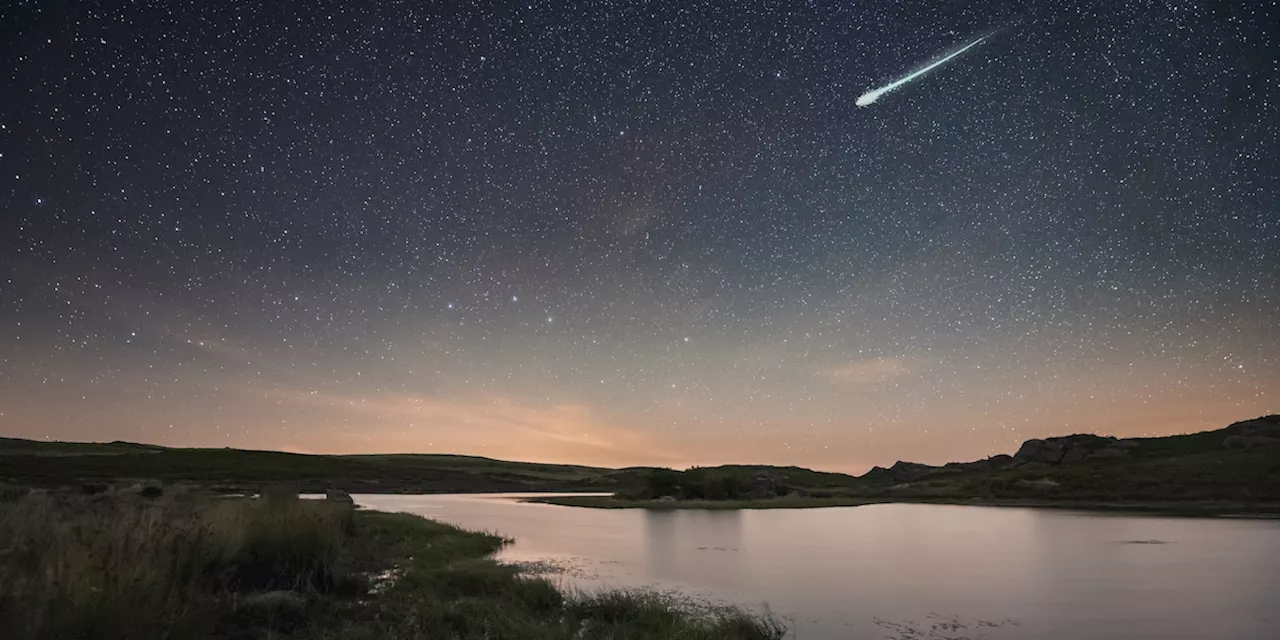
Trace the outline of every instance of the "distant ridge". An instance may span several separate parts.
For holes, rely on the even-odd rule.
[[[1269,415],[1200,433],[1150,438],[1118,438],[1085,434],[1028,440],[1014,453],[977,461],[936,466],[900,461],[889,467],[875,467],[862,476],[767,465],[724,465],[716,469],[779,477],[800,491],[913,498],[975,498],[1035,496],[1039,499],[1106,500],[1280,500],[1280,415]],[[622,469],[510,461],[454,454],[316,455],[230,449],[171,448],[129,442],[79,443],[0,438],[0,481],[18,485],[65,486],[86,483],[155,481],[236,490],[286,483],[305,491],[337,488],[366,493],[420,493],[520,491],[615,491],[654,469],[640,466]]]
[[[965,463],[954,462],[939,466],[900,461],[888,468],[874,467],[859,478],[875,481],[909,482],[926,477],[966,471],[1039,470],[1105,458],[1124,458],[1133,454],[1133,458],[1170,457],[1209,453],[1222,449],[1247,449],[1253,446],[1267,446],[1280,444],[1280,415],[1269,415],[1234,423],[1225,428],[1189,434],[1155,437],[1121,439],[1111,436],[1082,434],[1027,440],[1014,455],[1001,454],[977,461]]]

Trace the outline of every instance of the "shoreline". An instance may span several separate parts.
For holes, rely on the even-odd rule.
[[[689,605],[683,597],[637,589],[563,590],[550,578],[496,559],[494,553],[514,540],[497,533],[471,530],[418,515],[356,508],[349,502],[300,499],[282,491],[256,498],[220,498],[176,492],[147,496],[132,492],[87,496],[70,492],[61,494],[33,493],[0,502],[0,576],[18,579],[0,582],[0,619],[0,637],[37,639],[99,637],[129,640],[172,636],[206,640],[229,637],[322,640],[337,638],[536,638],[550,640],[614,637],[632,640],[782,640],[788,633],[783,621],[769,612],[734,606],[705,611]]]
[[[524,498],[522,502],[581,508],[606,509],[685,510],[798,509],[866,506],[878,504],[933,504],[959,506],[1048,509],[1159,516],[1228,518],[1280,519],[1280,504],[1211,502],[1068,500],[984,499],[931,498],[921,497],[870,497],[822,498],[788,497],[747,500],[620,500],[612,497],[592,496],[548,496]]]

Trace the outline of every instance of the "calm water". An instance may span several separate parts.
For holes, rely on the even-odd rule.
[[[520,503],[507,496],[363,496],[356,501],[371,508],[415,513],[470,528],[496,531],[518,539],[501,557],[517,561],[543,560],[562,569],[559,578],[569,585],[588,588],[645,586],[682,592],[705,601],[764,606],[787,618],[797,638],[913,638],[1070,639],[1280,638],[1280,521],[1136,517],[1046,510],[925,505],[888,505],[800,510],[693,511],[594,510]]]

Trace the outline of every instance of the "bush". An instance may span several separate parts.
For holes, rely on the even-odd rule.
[[[734,500],[775,497],[789,494],[792,490],[783,484],[759,480],[769,480],[750,477],[746,472],[723,469],[709,469],[695,467],[683,472],[666,469],[655,470],[643,476],[639,485],[616,492],[618,498],[633,500],[651,500],[669,496],[680,500]]]

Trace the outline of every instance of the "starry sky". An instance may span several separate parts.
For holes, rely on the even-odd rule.
[[[1174,0],[609,2],[12,2],[0,10],[0,436],[322,452],[447,452],[594,465],[767,463],[856,472],[902,459],[936,464],[1014,451],[1023,439],[1085,431],[1136,437],[1202,430],[1280,410],[1280,51],[1277,3]],[[985,42],[863,108],[856,99],[985,35]]]

